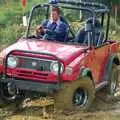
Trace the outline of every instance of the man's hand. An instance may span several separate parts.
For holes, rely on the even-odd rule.
[[[38,35],[38,36],[45,32],[44,28],[42,27],[44,26],[39,25],[41,26],[37,26],[36,29],[36,35]]]

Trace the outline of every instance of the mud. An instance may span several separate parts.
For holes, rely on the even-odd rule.
[[[79,111],[73,112],[75,111],[63,112],[59,111],[59,112],[54,110],[53,108],[54,108],[52,104],[53,104],[53,101],[50,102],[49,106],[45,107],[42,104],[47,105],[47,101],[38,100],[30,101],[29,99],[24,102],[23,105],[22,109],[18,109],[18,107],[11,105],[7,107],[0,109],[0,120],[120,120],[120,89],[116,94],[116,96],[114,100],[110,102],[107,102],[102,99],[98,96],[96,96],[96,98],[93,102],[91,106],[91,107],[88,112],[85,112],[83,113]],[[50,101],[49,99],[48,101]]]
[[[26,99],[21,106],[11,105],[5,107],[0,109],[0,120],[120,120],[120,86],[117,90],[116,95],[115,93],[115,98],[110,101],[106,101],[105,97],[104,99],[104,94],[102,95],[101,93],[97,93],[95,99],[92,104],[90,108],[87,112],[73,111],[64,111],[66,112],[60,111],[56,111],[54,108],[54,103],[53,99],[49,98],[46,99],[42,98],[44,99],[34,100]]]

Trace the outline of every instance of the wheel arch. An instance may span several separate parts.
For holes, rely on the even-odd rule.
[[[113,59],[113,63],[117,65],[120,65],[120,61],[118,57],[119,56],[115,56]]]
[[[112,68],[112,66],[113,64],[120,65],[120,61],[118,55],[117,54],[114,54],[110,55],[106,63],[105,70],[103,76],[103,80],[107,80],[108,81],[109,80],[109,76],[111,72]]]
[[[80,76],[85,77],[91,78],[89,79],[92,81],[94,86],[95,86],[94,79],[93,80],[92,70],[91,72],[90,68],[83,68],[80,73]]]

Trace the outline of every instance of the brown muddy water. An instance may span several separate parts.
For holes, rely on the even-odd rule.
[[[27,100],[27,102],[24,102],[23,105],[24,108],[20,109],[21,110],[16,109],[16,106],[12,105],[9,106],[4,108],[0,109],[0,120],[120,120],[120,93],[119,90],[116,94],[116,98],[113,101],[109,102],[104,101],[104,99],[103,99],[97,95],[95,100],[93,102],[89,111],[90,112],[85,112],[83,113],[79,111],[74,112],[66,112],[64,113],[59,111],[55,112],[53,108],[54,108],[53,105],[48,106],[50,107],[43,107],[43,103],[44,104],[48,102],[44,100],[37,100],[31,101]],[[47,100],[52,102],[50,103],[52,104],[53,101],[51,100]]]

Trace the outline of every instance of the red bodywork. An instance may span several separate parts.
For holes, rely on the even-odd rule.
[[[61,81],[73,81],[77,79],[79,75],[81,68],[88,68],[92,71],[92,75],[95,82],[95,84],[98,84],[100,82],[104,72],[104,67],[107,63],[106,62],[110,55],[118,52],[118,44],[114,42],[109,42],[102,46],[95,48],[94,47],[89,49],[88,48],[87,46],[75,45],[70,45],[58,42],[53,42],[45,40],[44,41],[40,40],[34,40],[36,39],[28,40],[22,39],[5,49],[0,53],[0,60],[2,61],[3,59],[10,51],[15,50],[19,50],[32,51],[39,52],[50,53],[58,57],[63,64],[65,69],[64,70],[60,77],[61,77]],[[11,77],[20,78],[20,79],[44,82],[55,83],[57,80],[57,75],[49,71],[50,72],[45,72],[41,71],[28,69],[22,68],[15,68],[13,69],[7,68],[7,74]],[[38,55],[32,54],[26,54],[22,52],[15,52],[14,55],[19,56],[23,56],[35,58],[54,60],[55,59],[51,57],[46,55],[36,54]],[[2,73],[4,69],[2,63],[0,66],[0,72]],[[71,68],[72,72],[68,74],[67,68]]]

